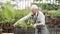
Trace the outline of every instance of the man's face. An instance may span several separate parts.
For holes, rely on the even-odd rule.
[[[33,9],[31,9],[33,14],[36,14],[36,10],[37,11],[34,7]]]

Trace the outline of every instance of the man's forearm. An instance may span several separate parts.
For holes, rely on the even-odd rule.
[[[37,23],[37,25],[43,25],[43,23]]]
[[[17,21],[16,23],[13,25],[17,25]]]

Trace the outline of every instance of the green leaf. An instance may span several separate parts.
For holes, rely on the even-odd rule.
[[[3,11],[4,17],[9,20],[11,20],[13,16],[14,18],[15,14],[14,10],[11,5],[7,3],[8,4],[5,4]]]

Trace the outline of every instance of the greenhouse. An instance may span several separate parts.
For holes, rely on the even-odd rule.
[[[60,34],[60,0],[0,0],[0,34]]]

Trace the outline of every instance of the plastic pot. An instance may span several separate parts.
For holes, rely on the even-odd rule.
[[[0,32],[0,34],[2,34],[2,32]]]
[[[23,29],[16,27],[14,29],[14,34],[34,34],[34,29],[33,28]]]

